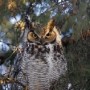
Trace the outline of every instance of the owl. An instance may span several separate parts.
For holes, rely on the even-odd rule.
[[[65,74],[67,70],[67,63],[63,53],[63,50],[61,41],[61,37],[58,29],[55,25],[53,20],[50,20],[47,25],[46,28],[43,29],[39,35],[36,35],[38,34],[34,32],[36,31],[29,31],[27,34],[28,45],[27,43],[26,46],[24,50],[20,64],[20,67],[21,69],[17,77],[18,80],[24,84],[27,84],[28,86],[28,90],[49,90],[51,86],[51,82],[52,84],[53,82],[58,80],[60,76],[65,75]]]
[[[62,46],[61,41],[61,31],[59,34],[60,29],[58,32],[56,25],[55,27],[55,20],[51,19],[48,23],[46,27],[43,28],[40,34],[41,35],[37,35],[34,31],[30,31],[27,36],[28,41],[30,41],[34,42],[38,40],[42,43],[46,43],[53,42],[55,39],[56,41],[59,45],[61,47]]]

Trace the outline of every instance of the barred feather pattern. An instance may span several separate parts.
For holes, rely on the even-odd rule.
[[[67,69],[67,63],[63,53],[63,49],[58,45],[55,43],[50,43],[46,45],[40,45],[33,43],[29,43],[29,46],[26,47],[23,53],[23,57],[20,65],[21,69],[21,72],[19,73],[17,78],[24,84],[26,84],[27,82],[29,90],[49,90],[50,87],[52,82],[56,80],[58,80],[58,78],[66,73]]]

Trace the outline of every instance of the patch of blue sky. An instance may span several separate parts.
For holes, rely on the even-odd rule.
[[[5,54],[6,53],[10,50],[10,47],[6,44],[2,42],[0,42],[0,56]]]
[[[5,32],[1,32],[0,30],[0,38],[1,38],[5,36]]]
[[[11,17],[10,20],[11,23],[14,24],[20,20],[21,19],[21,15],[17,14],[19,15],[14,16],[16,17]]]
[[[58,2],[61,2],[63,0],[58,0]]]
[[[34,9],[34,12],[36,16],[38,16],[42,13],[44,13],[49,7],[50,9],[50,5],[48,3],[44,2],[40,3],[42,4],[37,4]]]
[[[57,13],[58,9],[56,8],[55,10],[51,11],[50,18],[54,17]]]
[[[36,16],[38,16],[43,13],[48,9],[50,8],[50,5],[47,3],[43,1],[42,2],[41,4],[37,4],[34,9],[34,12]],[[10,18],[10,22],[13,24],[14,24],[20,20],[21,18],[21,14],[20,16],[19,14],[14,17],[16,18],[12,17]],[[56,11],[53,11],[50,17],[55,16],[56,15]],[[27,6],[30,4],[27,2],[26,5]],[[59,2],[63,1],[61,0],[57,1]]]

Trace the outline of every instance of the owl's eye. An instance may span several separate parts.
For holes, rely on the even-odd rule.
[[[50,33],[49,33],[45,36],[50,36]]]
[[[28,41],[35,42],[38,38],[38,36],[33,32],[29,32],[27,36]]]
[[[33,33],[32,32],[32,37],[35,38],[37,38],[37,35]]]
[[[50,32],[45,36],[44,41],[46,42],[50,42],[54,41],[56,37],[56,33],[53,31],[51,32]]]

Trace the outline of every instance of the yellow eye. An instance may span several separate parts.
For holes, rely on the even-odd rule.
[[[34,40],[35,42],[37,38],[38,40],[38,36],[33,33],[34,32],[29,32],[27,36],[28,41],[34,42]]]
[[[37,34],[36,36],[33,32],[32,35],[32,37],[35,38],[37,38]]]
[[[49,33],[45,36],[50,36],[52,34],[50,33]]]
[[[46,43],[47,42],[51,42],[55,40],[56,38],[56,34],[53,30],[52,32],[49,32],[44,39]]]

